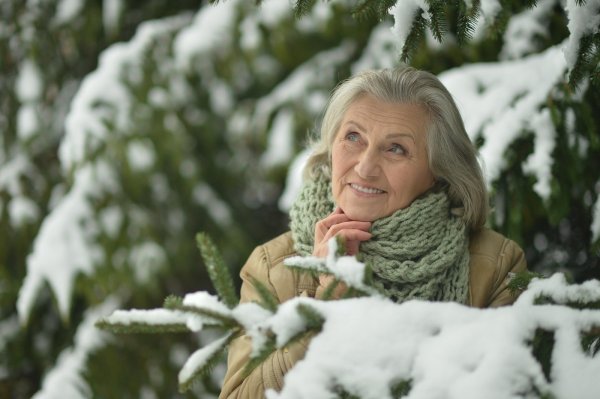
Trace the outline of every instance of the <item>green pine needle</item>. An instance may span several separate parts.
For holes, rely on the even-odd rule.
[[[230,308],[234,308],[239,302],[234,283],[230,273],[212,239],[205,233],[197,233],[196,238],[197,244],[205,264],[209,276],[217,293],[222,301]]]
[[[211,309],[193,306],[185,306],[183,305],[177,309],[182,311],[197,314],[203,317],[203,322],[207,319],[217,322],[213,325],[220,326],[226,328],[231,328],[240,327],[239,323],[233,317],[218,312]]]
[[[179,383],[179,389],[180,393],[184,393],[190,389],[194,384],[197,381],[203,377],[209,375],[216,365],[219,364],[224,355],[227,348],[235,336],[235,333],[230,333],[220,339],[220,342],[216,342],[217,347],[214,348],[209,346],[201,349],[196,353],[207,350],[211,352],[207,354],[206,358],[193,372],[189,378]],[[192,359],[194,354],[189,358]]]
[[[259,353],[255,357],[251,357],[244,367],[242,374],[244,378],[248,376],[253,370],[267,359],[271,354],[275,352],[277,348],[275,338],[274,336],[270,336],[261,349]]]
[[[183,298],[175,295],[168,295],[163,302],[163,307],[167,309],[174,309],[172,310],[179,309],[182,305],[183,307]]]
[[[530,282],[535,278],[543,278],[542,274],[529,271],[525,270],[520,272],[515,273],[513,277],[510,280],[507,286],[509,290],[512,295],[517,295],[517,294],[526,290]]]
[[[266,285],[254,278],[251,278],[251,284],[254,286],[260,297],[259,305],[272,312],[276,311],[279,305],[278,301],[274,294],[266,287]]]
[[[132,323],[128,324],[116,323],[110,323],[103,318],[95,323],[95,326],[100,329],[118,334],[157,333],[174,333],[189,332],[189,328],[183,323],[152,325],[144,323]]]
[[[305,321],[308,330],[313,330],[320,331],[325,321],[324,317],[313,307],[309,305],[305,304],[299,304],[296,308],[297,312],[302,316]]]

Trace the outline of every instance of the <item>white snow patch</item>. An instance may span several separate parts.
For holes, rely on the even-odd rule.
[[[499,176],[505,165],[504,154],[509,145],[525,131],[532,128],[532,120],[539,121],[540,108],[545,102],[554,85],[562,79],[566,68],[559,46],[554,46],[541,53],[533,55],[520,60],[486,64],[474,64],[443,72],[439,77],[454,97],[461,111],[468,134],[473,140],[480,135],[484,138],[484,143],[480,151],[481,156],[486,167],[487,180],[489,185]]]
[[[567,42],[563,49],[567,65],[570,71],[574,67],[576,62],[581,40],[584,36],[591,35],[598,33],[600,29],[600,0],[588,0],[579,6],[576,0],[566,0],[565,9],[569,21],[567,26],[570,32]]]
[[[43,85],[43,79],[40,71],[37,65],[30,59],[26,59],[21,65],[15,88],[15,93],[19,101],[22,103],[38,101],[42,95]]]
[[[124,7],[124,3],[123,0],[103,0],[102,5],[102,18],[104,29],[108,32],[112,34],[116,34],[119,26],[119,19],[121,18]]]
[[[184,297],[183,301],[183,305],[187,306],[200,308],[210,310],[215,312],[226,316],[230,315],[231,311],[226,305],[221,302],[217,296],[216,296],[203,291],[188,294]]]
[[[130,142],[127,147],[127,157],[130,167],[137,172],[149,170],[154,164],[156,160],[154,145],[149,139],[145,139],[141,140],[134,140]]]
[[[535,192],[544,200],[548,200],[550,196],[551,192],[550,182],[552,177],[551,170],[553,163],[552,151],[555,149],[555,139],[556,133],[549,110],[545,108],[531,118],[530,123],[530,127],[534,132],[535,137],[534,146],[534,152],[527,158],[522,167],[525,173],[531,173],[535,175],[537,180],[533,187]]]
[[[40,211],[38,206],[32,199],[22,196],[11,197],[8,207],[8,211],[11,225],[16,226],[20,226],[28,223],[32,223],[38,220],[40,216]]]
[[[58,25],[67,24],[73,21],[83,10],[85,4],[85,0],[59,0],[53,22]]]
[[[20,107],[17,114],[17,134],[18,138],[22,141],[27,141],[36,134],[39,128],[39,123],[36,108],[36,106],[32,104],[27,104]]]
[[[183,384],[189,381],[193,377],[195,373],[207,360],[224,347],[230,336],[227,335],[196,351],[190,356],[179,373],[178,378],[179,384]]]
[[[199,182],[195,187],[192,194],[193,198],[196,203],[205,207],[217,223],[224,225],[229,225],[232,221],[231,211],[229,207],[210,186],[203,182]]]
[[[295,157],[289,168],[286,180],[285,189],[280,198],[278,203],[279,209],[285,212],[289,212],[300,191],[302,185],[304,168],[312,152],[310,149],[305,149]]]
[[[593,220],[591,225],[592,237],[592,243],[596,242],[600,237],[600,195],[596,200],[592,212],[592,216]]]
[[[294,116],[291,110],[287,109],[283,109],[278,112],[273,121],[268,137],[267,149],[263,154],[261,158],[261,163],[266,167],[272,167],[284,164],[290,160],[293,156],[294,144]]]

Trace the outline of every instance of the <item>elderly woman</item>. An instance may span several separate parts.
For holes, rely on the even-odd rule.
[[[516,243],[484,227],[488,211],[488,197],[475,149],[468,137],[458,110],[449,92],[433,74],[409,68],[364,72],[344,82],[334,91],[324,116],[320,137],[306,166],[304,186],[290,213],[292,230],[255,249],[241,271],[241,302],[259,300],[253,279],[264,284],[281,303],[297,295],[319,298],[330,281],[328,276],[315,277],[294,271],[283,264],[285,258],[296,255],[327,256],[329,238],[338,236],[344,238],[347,253],[372,266],[375,285],[392,300],[399,303],[411,299],[457,302],[476,307],[494,307],[512,303],[515,299],[507,288],[509,273],[525,270],[526,264],[522,251]],[[246,335],[233,340],[229,353],[228,368],[220,398],[262,398],[266,389],[281,390],[284,375],[305,353],[308,340],[298,342],[275,352],[247,376],[242,372],[251,351],[251,341]]]

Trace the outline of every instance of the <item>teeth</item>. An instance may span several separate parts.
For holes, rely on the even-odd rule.
[[[353,183],[352,182],[351,187],[358,191],[369,194],[379,194],[384,192],[385,191],[373,188],[370,188],[364,187]]]

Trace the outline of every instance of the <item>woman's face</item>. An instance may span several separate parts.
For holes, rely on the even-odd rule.
[[[360,221],[371,221],[388,216],[400,209],[406,208],[420,195],[434,185],[434,177],[429,169],[426,144],[427,115],[423,107],[416,104],[383,102],[369,95],[364,95],[353,102],[343,117],[340,127],[336,134],[332,148],[332,189],[336,203],[350,219]]]

